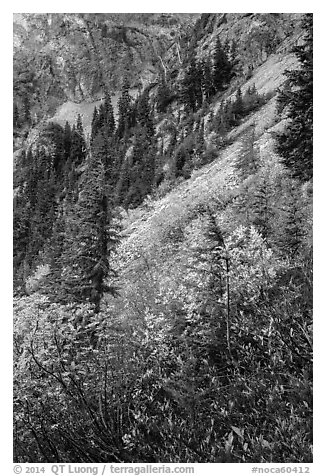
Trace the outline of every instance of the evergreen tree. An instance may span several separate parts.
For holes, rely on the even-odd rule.
[[[138,126],[135,131],[134,142],[131,159],[129,163],[128,172],[123,167],[121,178],[124,182],[120,184],[120,192],[125,189],[125,196],[122,202],[125,207],[140,205],[147,195],[151,194],[155,179],[155,168],[156,146],[148,135],[148,131],[146,127]]]
[[[120,166],[118,179],[116,184],[114,198],[116,203],[123,206],[127,208],[129,203],[126,203],[126,198],[131,185],[132,184],[131,179],[131,164],[129,160],[129,157],[125,157],[124,154],[120,153],[120,156],[124,158]]]
[[[204,120],[203,120],[199,122],[199,123],[196,140],[196,152],[199,156],[200,155],[204,152],[205,148],[205,136],[204,131],[205,133],[205,127]]]
[[[99,108],[94,108],[91,127],[91,144],[98,133],[103,133],[107,137],[113,137],[115,130],[115,122],[114,113],[111,101],[111,98],[108,94],[105,99],[104,103],[100,104]]]
[[[30,234],[27,253],[28,257],[28,261],[30,265],[37,263],[38,255],[43,249],[44,245],[51,235],[51,230],[55,215],[56,203],[56,183],[54,170],[51,167],[51,162],[48,157],[44,148],[39,148],[35,155],[35,160],[37,164],[37,170],[33,202],[33,208],[31,209],[30,224],[31,233]]]
[[[295,47],[293,51],[296,55],[300,63],[300,69],[285,72],[288,79],[287,89],[284,95],[280,94],[279,101],[286,106],[286,111],[289,122],[284,132],[278,135],[276,151],[281,155],[283,163],[290,171],[292,175],[302,181],[307,181],[311,179],[313,174],[313,14],[306,14],[302,23],[305,30],[304,44]],[[292,91],[287,90],[289,85]]]
[[[136,117],[137,124],[143,127],[142,128],[146,130],[147,136],[150,141],[154,135],[154,124],[152,115],[149,103],[149,93],[147,88],[140,96],[137,102]]]
[[[80,114],[78,114],[77,117],[76,125],[76,129],[80,134],[84,139],[84,133],[82,119]]]
[[[28,94],[24,94],[23,97],[22,117],[22,122],[28,124],[30,124],[31,120],[31,107],[30,103],[29,96]]]
[[[249,176],[257,172],[259,165],[259,155],[258,155],[255,143],[256,139],[255,126],[251,126],[249,131],[246,134],[242,142],[241,149],[237,159],[235,163],[235,166],[242,181],[244,180]]]
[[[62,257],[63,269],[62,275],[65,298],[68,302],[90,302],[94,304],[95,312],[99,312],[101,299],[106,292],[113,294],[117,293],[115,287],[107,284],[107,280],[114,276],[110,261],[110,256],[117,243],[117,232],[113,224],[113,212],[111,206],[111,197],[108,192],[105,181],[105,169],[99,157],[92,154],[85,164],[86,168],[82,176],[78,201],[66,218],[65,240]]]
[[[232,111],[234,118],[234,125],[240,124],[239,123],[239,121],[243,115],[244,111],[244,106],[241,89],[240,87],[237,89],[235,101],[232,104]]]
[[[165,113],[169,104],[170,104],[174,97],[171,92],[164,78],[161,78],[159,82],[156,97],[156,109],[158,113]]]
[[[76,164],[69,158],[65,165],[63,176],[64,177],[63,184],[63,191],[65,197],[70,199],[75,202],[77,201],[78,193],[78,174],[76,170]]]
[[[251,85],[253,86],[249,86],[244,95],[243,99],[244,113],[248,113],[256,109],[261,103],[261,99],[256,88],[255,84]]]
[[[201,106],[202,102],[202,92],[201,88],[202,80],[202,74],[201,69],[197,66],[194,54],[189,60],[189,64],[184,73],[184,76],[181,82],[181,89],[180,94],[182,102],[185,106],[186,110],[190,111],[195,112],[197,108]]]
[[[165,153],[167,157],[172,157],[174,151],[177,143],[177,130],[174,126],[171,132],[169,143],[167,149]]]
[[[278,225],[278,230],[276,231],[278,247],[288,256],[292,258],[296,257],[302,245],[304,233],[302,205],[302,200],[300,196],[300,188],[298,182],[289,180],[286,186],[286,194],[280,205],[281,219]]]
[[[202,92],[205,99],[205,100],[209,102],[212,97],[215,93],[215,89],[212,74],[212,66],[209,58],[207,59],[202,61],[200,65],[201,66],[202,74]]]
[[[276,111],[278,115],[282,115],[284,110],[291,99],[292,90],[291,85],[289,79],[286,79],[282,85],[282,89],[278,91],[277,102],[277,106]]]
[[[222,100],[214,122],[215,122],[215,127],[217,132],[222,138],[225,136],[232,126],[233,115],[232,114],[232,103],[230,99],[226,101]]]
[[[120,164],[117,160],[119,156],[119,151],[114,141],[113,137],[108,137],[106,133],[107,129],[105,125],[97,134],[92,143],[91,150],[94,155],[99,158],[104,166],[105,170],[105,177],[107,185],[113,187],[116,182],[118,176]]]
[[[125,77],[122,87],[121,97],[119,98],[118,105],[118,126],[116,132],[117,138],[122,139],[129,129],[131,120],[130,116],[131,112],[131,97],[129,93],[129,81]]]
[[[99,105],[98,114],[98,119],[97,126],[98,130],[97,132],[103,129],[106,121],[106,109],[103,102]]]
[[[91,138],[90,143],[92,144],[93,139],[94,139],[98,132],[99,128],[99,112],[96,106],[94,108],[91,125]]]
[[[226,38],[222,46],[224,51],[228,58],[229,58],[230,50],[231,46],[230,42],[228,38]]]
[[[14,198],[13,215],[13,271],[15,288],[19,287],[22,288],[24,284],[23,265],[27,255],[29,241],[30,239],[31,227],[31,220],[30,205],[26,193],[20,193]]]
[[[107,94],[104,103],[100,104],[99,109],[95,108],[93,114],[91,132],[91,143],[99,132],[102,132],[107,137],[112,137],[115,131],[115,121],[113,107],[111,102],[111,98],[109,94]]]
[[[78,114],[77,124],[73,126],[71,133],[71,140],[70,157],[71,163],[73,163],[77,166],[83,163],[85,159],[86,155],[86,143],[84,137],[84,133],[82,124],[80,116]]]
[[[206,220],[206,224],[204,232],[204,240],[202,245],[196,247],[194,251],[194,264],[198,266],[198,272],[202,274],[200,290],[198,288],[198,282],[194,283],[194,291],[198,296],[196,300],[198,304],[196,323],[196,327],[194,330],[194,339],[198,347],[200,335],[200,340],[204,340],[199,347],[205,355],[215,366],[224,368],[232,357],[231,353],[230,336],[231,329],[230,282],[230,259],[225,244],[223,235],[214,213],[208,206],[201,211]]]
[[[273,224],[274,212],[272,202],[272,188],[270,183],[268,179],[264,174],[259,179],[259,183],[255,187],[253,192],[252,213],[253,217],[252,224],[257,227],[262,237],[266,239],[269,239],[271,235]]]
[[[52,227],[51,238],[48,242],[44,254],[44,260],[49,266],[49,272],[41,286],[41,291],[49,296],[49,298],[55,302],[60,302],[62,295],[62,256],[64,247],[65,233],[65,216],[64,214],[68,207],[68,201],[71,208],[73,202],[69,202],[71,195],[67,194],[57,214]]]
[[[143,164],[142,180],[143,186],[143,198],[145,198],[152,193],[155,182],[156,162],[157,149],[155,144],[151,144],[145,156]]]
[[[185,147],[184,147],[182,143],[177,149],[175,155],[175,176],[176,178],[182,176],[183,176],[183,169],[186,164],[188,158],[189,160],[189,155]]]
[[[104,105],[104,109],[105,113],[104,117],[105,117],[104,123],[105,129],[105,134],[110,137],[114,135],[115,129],[115,120],[113,108],[111,100],[111,97],[108,93],[105,98]]]
[[[93,140],[92,144],[91,145],[91,150],[92,154],[100,159],[105,168],[106,168],[107,163],[108,145],[108,139],[105,134],[104,129],[105,128],[101,128],[97,133]]]
[[[209,131],[213,131],[214,129],[214,125],[215,119],[214,112],[211,110],[208,116],[207,125],[209,129]]]
[[[184,137],[186,137],[190,135],[194,132],[195,119],[194,114],[189,114],[186,118],[184,122],[184,128],[182,129],[179,142],[182,143],[184,139]]]
[[[50,142],[53,149],[54,149],[51,155],[52,168],[56,171],[57,175],[61,174],[65,161],[65,132],[63,128],[58,124],[54,123],[49,123],[46,129],[43,133],[42,140],[45,136],[48,142]]]
[[[232,66],[228,59],[228,58],[221,44],[219,37],[217,37],[214,49],[213,56],[213,63],[212,78],[214,86],[216,92],[220,92],[224,89],[226,85],[228,85],[231,79],[232,75]]]
[[[36,201],[36,191],[38,176],[37,163],[31,148],[29,148],[26,155],[27,172],[25,188],[25,193],[31,209],[35,209],[34,208]]]
[[[228,56],[230,63],[232,67],[232,71],[236,70],[238,64],[237,55],[237,44],[234,38],[232,41],[229,47]]]
[[[63,166],[64,160],[64,130],[59,124],[52,122],[48,122],[41,132],[38,144],[44,146],[48,150],[47,159],[55,170],[56,172],[60,172]]]
[[[63,143],[64,149],[64,158],[65,162],[67,161],[70,156],[71,146],[71,129],[70,125],[68,121],[66,121],[64,131]]]

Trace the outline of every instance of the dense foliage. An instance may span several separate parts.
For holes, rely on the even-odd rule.
[[[131,302],[127,293],[116,307],[112,301],[102,313],[94,314],[91,308],[51,305],[43,296],[36,295],[16,300],[15,341],[16,370],[15,375],[15,452],[17,461],[159,462],[290,462],[311,461],[311,302],[311,280],[308,262],[301,257],[290,262],[277,256],[254,228],[238,227],[228,238],[223,238],[214,213],[203,211],[203,235],[198,237],[198,245],[193,240],[188,272],[178,282],[178,288],[155,295],[156,305],[150,302],[150,293],[155,293],[159,270],[154,267],[149,268],[147,280],[133,283],[138,288]]]
[[[106,84],[102,101],[95,106],[88,134],[81,116],[63,125],[31,117],[36,108],[27,102],[30,90],[38,92],[33,71],[26,77],[27,64],[17,66],[17,88],[13,122],[17,148],[14,184],[14,458],[16,462],[127,462],[300,463],[312,461],[312,196],[308,166],[300,160],[295,169],[266,146],[265,126],[269,137],[271,124],[262,117],[273,100],[273,92],[258,91],[253,79],[245,86],[246,72],[239,67],[238,43],[214,35],[215,14],[202,14],[192,28],[176,30],[170,51],[181,70],[174,75],[170,58],[159,53],[160,70],[156,81],[131,94],[130,75],[125,75],[116,110]],[[104,15],[82,14],[78,20],[68,13],[63,26],[59,15],[47,27],[42,15],[33,17],[46,36],[61,30],[91,51],[92,80],[105,83],[106,65],[100,39],[114,36],[125,48],[130,38],[122,29],[114,29]],[[248,34],[248,44],[257,41],[261,58],[274,51],[280,39],[276,29],[277,19],[266,17],[259,33],[254,27]],[[292,82],[307,77],[310,84],[311,36],[296,50],[302,55],[303,69],[286,74]],[[297,156],[296,141],[290,141],[304,117],[298,113],[282,135],[287,152]],[[284,89],[280,103],[293,112],[305,93],[300,89]],[[312,142],[312,130],[308,117],[305,147]],[[212,47],[202,56],[200,50],[207,37]],[[169,17],[159,20],[171,26]],[[272,126],[280,120],[273,115]]]
[[[293,51],[296,55],[299,61],[299,69],[287,72],[287,82],[279,97],[280,110],[286,108],[286,114],[289,119],[289,123],[285,131],[278,136],[278,153],[283,157],[283,161],[285,165],[291,172],[293,176],[298,178],[303,181],[307,181],[311,179],[313,174],[313,14],[307,14],[303,21],[303,27],[305,32],[304,43],[295,47]]]

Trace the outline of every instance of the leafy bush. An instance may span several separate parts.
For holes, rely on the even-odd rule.
[[[147,262],[148,279],[138,279],[138,288],[125,289],[120,302],[108,304],[106,312],[95,314],[90,306],[57,306],[38,294],[15,300],[15,461],[20,462],[246,462],[311,462],[311,407],[312,351],[311,328],[311,281],[306,262],[292,264],[278,259],[255,228],[240,227],[224,238],[213,213],[203,214],[196,226],[190,227],[193,259],[189,259],[189,234],[179,246],[187,250],[188,273],[181,265],[177,285],[159,283],[160,271]],[[229,336],[227,341],[226,332],[227,300],[229,304]],[[229,260],[229,272],[226,267],[226,256]],[[137,312],[132,313],[132,302]]]

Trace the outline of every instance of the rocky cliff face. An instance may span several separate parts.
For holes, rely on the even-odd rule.
[[[25,71],[29,62],[33,81],[37,83],[40,89],[41,96],[62,97],[75,102],[100,99],[107,88],[111,92],[120,88],[124,76],[128,75],[133,87],[139,87],[155,79],[166,51],[170,49],[184,31],[191,27],[198,14],[84,14],[20,14],[15,16],[14,30],[15,62],[15,70],[18,83]]]
[[[300,24],[301,14],[282,14],[246,13],[239,14],[237,13],[226,13],[222,14],[210,14],[207,18],[201,40],[198,45],[198,56],[206,56],[210,51],[217,35],[223,43],[227,42],[232,47],[233,41],[236,45],[235,52],[240,68],[246,73],[252,70],[266,60],[270,54],[278,52],[286,52],[297,38],[301,31]]]
[[[186,61],[189,50],[195,50],[198,57],[205,57],[210,51],[217,34],[223,42],[237,43],[236,53],[240,71],[247,73],[267,58],[269,54],[286,45],[285,38],[294,38],[299,32],[300,14],[120,14],[16,14],[14,18],[14,83],[16,96],[23,104],[26,94],[32,103],[36,119],[47,114],[52,115],[58,106],[68,100],[74,102],[99,100],[107,90],[112,94],[120,89],[124,76],[128,76],[132,87],[141,89],[146,85],[155,82],[160,74],[169,74],[177,78]]]

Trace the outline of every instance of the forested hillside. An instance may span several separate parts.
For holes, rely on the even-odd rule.
[[[206,14],[14,14],[14,421],[14,461],[19,462],[218,462],[312,462],[312,99],[313,71],[312,14]]]

